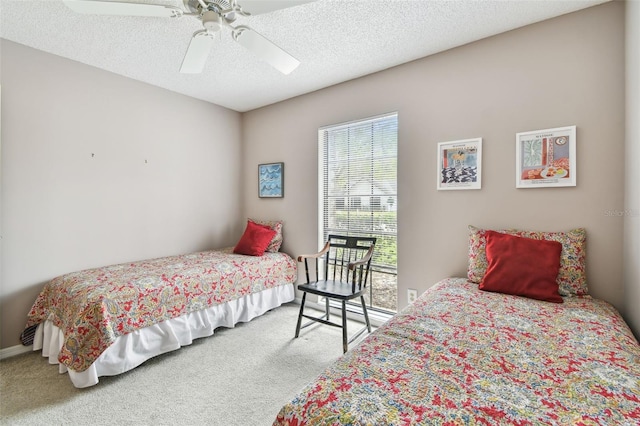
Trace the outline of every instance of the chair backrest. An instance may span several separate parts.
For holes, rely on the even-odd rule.
[[[324,275],[325,279],[344,282],[351,283],[354,292],[357,285],[360,289],[364,288],[369,280],[371,264],[371,260],[376,241],[376,237],[345,236],[339,235],[329,235],[327,242],[329,248],[324,257]]]

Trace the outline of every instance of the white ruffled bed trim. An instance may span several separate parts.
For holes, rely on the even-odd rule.
[[[82,372],[74,372],[58,362],[58,355],[64,341],[64,336],[61,330],[50,322],[46,321],[38,326],[34,338],[33,350],[42,350],[42,355],[49,358],[49,364],[58,364],[60,374],[67,372],[75,387],[80,388],[92,386],[99,382],[99,377],[117,375],[133,369],[147,360],[158,355],[178,349],[182,346],[189,345],[195,339],[213,335],[216,328],[221,326],[231,328],[238,322],[247,322],[280,305],[295,300],[294,284],[287,284],[245,296],[239,299],[153,325],[119,337],[88,369]]]

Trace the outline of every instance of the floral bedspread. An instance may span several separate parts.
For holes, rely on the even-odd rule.
[[[536,424],[625,425],[640,425],[640,346],[616,310],[606,302],[587,297],[565,298],[563,305],[478,290],[477,286],[461,278],[443,280],[337,361],[281,409],[273,425],[403,425],[416,424],[455,425]]]
[[[28,315],[27,327],[49,320],[63,331],[65,339],[58,358],[59,362],[77,372],[85,371],[117,337],[154,324],[236,299],[248,294],[294,282],[297,274],[297,263],[285,253],[266,253],[260,257],[233,254],[231,248],[115,265],[67,274],[56,278],[47,284],[38,297]]]

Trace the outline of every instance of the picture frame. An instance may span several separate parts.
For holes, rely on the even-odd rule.
[[[258,164],[258,189],[260,198],[280,198],[284,197],[284,162],[277,162],[275,163]]]
[[[576,153],[576,125],[563,127],[523,132],[516,134],[516,188],[568,187],[576,186],[577,182]]]
[[[438,143],[437,168],[437,190],[454,190],[481,189],[482,163],[482,138],[468,139],[444,142]]]

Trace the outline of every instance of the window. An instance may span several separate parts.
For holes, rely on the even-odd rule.
[[[397,114],[395,113],[319,129],[319,208],[319,240],[325,242],[329,234],[338,234],[372,236],[378,238],[372,263],[373,273],[366,299],[368,306],[375,310],[393,312],[397,311]]]

